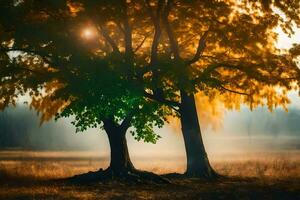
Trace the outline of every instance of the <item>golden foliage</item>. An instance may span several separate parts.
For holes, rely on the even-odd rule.
[[[49,73],[79,75],[82,69],[76,70],[76,66],[88,61],[92,63],[100,57],[113,62],[124,58],[110,57],[114,46],[124,55],[126,50],[125,25],[129,25],[130,35],[130,42],[134,52],[134,72],[141,69],[144,79],[162,81],[151,85],[166,85],[173,95],[182,87],[193,92],[202,91],[196,97],[199,116],[204,128],[211,127],[215,130],[220,128],[225,109],[239,109],[242,104],[246,104],[252,109],[260,105],[267,105],[270,111],[279,106],[286,107],[289,102],[287,95],[288,91],[292,89],[292,80],[299,82],[299,71],[294,60],[299,54],[299,45],[295,45],[288,54],[281,54],[275,45],[277,38],[274,28],[280,26],[289,34],[293,33],[292,24],[300,25],[299,10],[299,2],[295,1],[253,1],[244,0],[240,1],[231,0],[217,1],[176,1],[167,17],[175,39],[178,44],[179,53],[182,60],[187,61],[195,55],[199,41],[204,32],[208,31],[208,35],[200,58],[185,70],[183,65],[174,58],[165,25],[161,20],[161,35],[157,49],[157,67],[161,71],[162,77],[155,77],[152,69],[143,70],[143,66],[148,66],[151,61],[151,48],[155,32],[155,28],[148,9],[144,7],[144,2],[136,1],[127,1],[128,10],[122,13],[118,3],[95,2],[83,1],[79,2],[68,0],[66,11],[58,12],[52,16],[39,10],[30,10],[24,19],[20,17],[15,25],[25,25],[17,29],[21,39],[9,46],[19,48],[29,46],[29,54],[37,54],[44,58],[45,62],[58,61],[52,66],[47,67]],[[30,105],[43,114],[42,121],[49,120],[56,112],[65,107],[68,103],[63,100],[55,98],[54,91],[62,87],[58,82],[46,82],[42,94],[35,94]],[[28,71],[17,77],[18,83],[4,84],[0,87],[9,90],[5,96],[0,98],[0,109],[14,103],[19,89],[35,88],[27,82],[33,82],[38,75],[33,77],[32,73],[41,71],[41,66],[34,66],[34,61],[24,56],[23,64]],[[97,28],[97,40],[81,41],[83,37],[77,38],[82,27],[87,27],[87,21]],[[210,66],[220,64],[219,68],[205,74],[204,78],[194,84],[194,80],[200,77]],[[42,28],[36,26],[37,19],[42,23],[51,16],[53,21]],[[157,1],[150,0],[150,9],[154,15],[158,5]],[[2,40],[5,47],[5,42],[19,39],[7,34]],[[279,8],[283,12],[283,16],[273,11],[273,7]],[[34,29],[37,33],[29,34],[26,30]],[[31,6],[31,2],[25,2],[23,6]],[[66,63],[73,65],[73,69],[66,67]],[[24,79],[29,79],[25,84],[19,84]],[[189,79],[182,82],[189,83],[181,85],[181,79]],[[229,91],[243,93],[249,95],[240,95]],[[91,58],[90,51],[95,52]],[[42,4],[47,11],[48,6]],[[62,11],[65,5],[58,9]],[[48,13],[53,14],[51,8]],[[124,22],[126,16],[128,24]],[[121,75],[127,76],[127,72]]]
[[[215,133],[223,127],[223,119],[226,112],[226,110],[224,104],[219,97],[213,96],[215,97],[210,97],[206,95],[202,92],[198,92],[195,96],[197,111],[201,126],[202,129],[207,129],[211,128]],[[176,133],[180,133],[181,131],[180,119],[179,118],[169,117],[169,121],[172,128]]]
[[[76,16],[78,12],[83,11],[84,9],[83,5],[81,3],[68,0],[67,5],[68,8],[70,13],[72,14],[70,15],[74,17]]]
[[[55,97],[55,91],[63,87],[63,84],[62,84],[57,81],[54,81],[47,83],[44,88],[44,91],[39,94],[32,97],[32,101],[31,102],[30,107],[35,109],[38,113],[41,113],[40,124],[44,122],[48,121],[53,118],[56,114],[64,108],[69,105],[70,102],[62,99],[58,98]]]

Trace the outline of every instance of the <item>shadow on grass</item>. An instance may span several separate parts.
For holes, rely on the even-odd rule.
[[[223,176],[217,179],[208,181],[207,179],[187,178],[179,174],[166,175],[171,182],[168,184],[156,184],[144,182],[140,183],[129,183],[118,179],[106,182],[98,182],[82,184],[75,184],[65,179],[51,179],[43,180],[32,177],[11,176],[0,172],[0,187],[2,191],[0,194],[0,198],[11,199],[85,199],[160,199],[238,199],[300,199],[300,178],[290,179],[259,178],[229,177]],[[8,190],[13,188],[16,190]]]

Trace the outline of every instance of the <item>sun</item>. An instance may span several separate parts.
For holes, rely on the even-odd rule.
[[[85,29],[83,33],[85,37],[91,37],[93,35],[91,30],[89,29]]]
[[[83,38],[88,40],[92,39],[96,36],[96,32],[93,28],[87,27],[89,28],[85,28],[82,30],[82,34],[81,34]]]

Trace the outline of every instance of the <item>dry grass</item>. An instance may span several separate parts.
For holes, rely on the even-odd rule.
[[[80,186],[63,183],[52,182],[49,180],[68,177],[78,174],[96,170],[100,167],[105,168],[108,164],[107,159],[97,157],[97,154],[90,152],[14,152],[0,152],[0,199],[292,199],[300,198],[300,152],[260,153],[251,153],[237,154],[215,155],[211,156],[211,160],[213,166],[219,173],[233,178],[226,178],[218,181],[210,182],[199,180],[188,179],[182,180],[173,180],[173,184],[165,186],[153,185],[124,185],[120,183],[101,184],[97,184],[89,186]],[[134,158],[135,165],[146,170],[153,171],[161,174],[175,171],[180,172],[184,172],[184,158],[169,159],[159,158],[151,158],[151,165],[147,158],[142,159]]]
[[[221,157],[214,160],[213,164],[214,168],[222,174],[228,176],[250,177],[265,178],[287,179],[290,178],[300,178],[300,152],[278,152],[242,154],[232,155],[224,155]]]

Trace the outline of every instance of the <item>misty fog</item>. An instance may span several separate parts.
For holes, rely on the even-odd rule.
[[[259,108],[251,112],[246,108],[242,108],[241,111],[227,111],[222,122],[223,127],[217,130],[213,130],[209,128],[201,130],[204,132],[204,140],[208,153],[219,153],[231,151],[282,150],[292,150],[300,149],[300,113],[298,107],[291,107],[288,112],[281,109],[277,109],[271,113],[265,108]],[[0,113],[0,149],[7,149],[46,150],[79,150],[99,151],[101,155],[107,155],[109,151],[108,141],[105,133],[100,128],[92,129],[82,133],[75,133],[75,129],[71,123],[72,119],[60,119],[55,122],[54,120],[40,125],[39,117],[36,112],[22,105],[18,105],[16,108],[11,107]],[[163,137],[155,144],[146,144],[142,141],[138,142],[133,139],[129,133],[127,135],[130,151],[134,154],[171,155],[184,156],[184,146],[181,134],[176,130],[167,125],[162,129],[155,129]],[[133,150],[139,149],[138,153]]]

